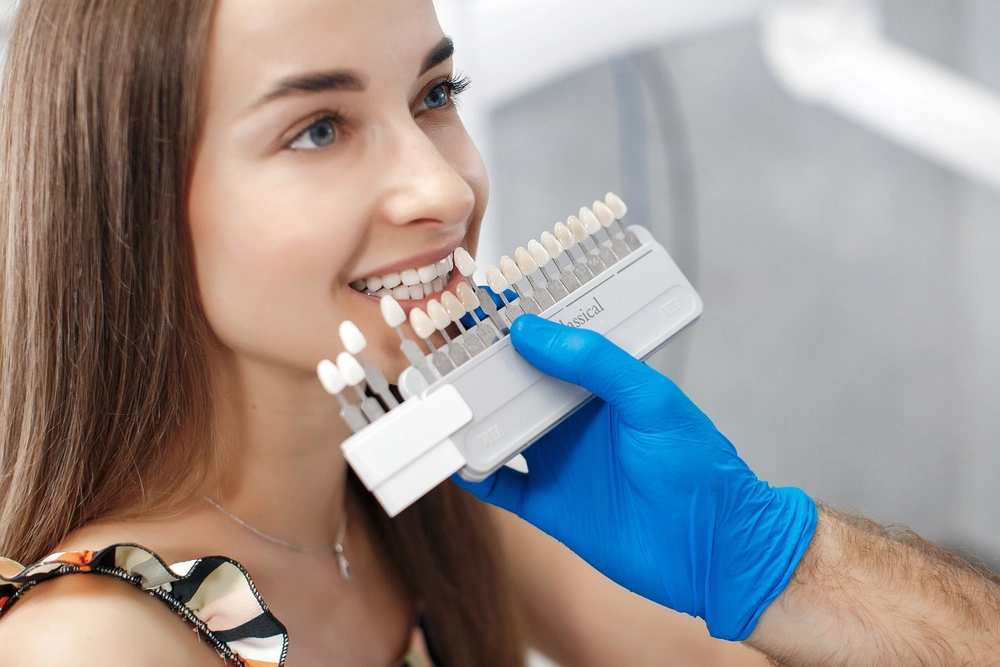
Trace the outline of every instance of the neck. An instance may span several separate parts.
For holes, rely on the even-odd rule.
[[[219,353],[217,361],[217,427],[214,440],[220,458],[216,470],[199,490],[246,523],[275,539],[311,548],[324,548],[336,543],[345,513],[346,463],[338,445],[349,434],[339,415],[337,402],[330,400],[313,374],[229,353]]]

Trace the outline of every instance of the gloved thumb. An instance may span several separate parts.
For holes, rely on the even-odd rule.
[[[554,323],[537,316],[525,314],[517,318],[511,328],[511,336],[514,347],[531,364],[548,375],[582,386],[612,406],[624,419],[640,424],[659,411],[656,404],[666,406],[668,397],[680,392],[673,383],[597,333]]]
[[[491,475],[481,482],[469,482],[456,473],[451,478],[456,485],[471,493],[479,499],[521,516],[524,506],[525,491],[529,482],[528,476],[507,467],[502,467]]]

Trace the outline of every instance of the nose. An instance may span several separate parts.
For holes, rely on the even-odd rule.
[[[475,206],[475,191],[447,160],[441,149],[415,122],[401,123],[390,130],[384,145],[387,169],[383,174],[384,189],[378,209],[379,217],[391,224],[404,225],[419,221],[438,222],[448,226],[468,222]]]

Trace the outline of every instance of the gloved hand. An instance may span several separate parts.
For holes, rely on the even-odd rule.
[[[810,541],[816,525],[816,506],[806,494],[796,488],[774,488],[757,478],[711,421],[670,381],[596,333],[560,326],[533,315],[517,317],[510,331],[514,346],[527,360],[543,372],[587,388],[597,397],[524,452],[530,472],[525,475],[505,467],[478,485],[453,478],[477,497],[514,513],[560,541],[608,577],[628,589],[672,609],[705,619],[713,637],[741,641],[752,632],[762,611],[784,589]]]

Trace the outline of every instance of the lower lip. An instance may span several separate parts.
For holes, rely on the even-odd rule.
[[[421,299],[411,300],[412,299],[398,300],[398,302],[408,316],[411,310],[415,308],[420,308],[426,311],[427,303],[431,300],[436,300],[440,301],[440,296],[443,291],[450,291],[454,294],[455,290],[460,283],[469,281],[465,276],[463,276],[456,268],[452,270],[452,276],[449,281],[445,286],[443,290]],[[349,288],[353,292],[359,296],[368,300],[376,304],[380,303],[382,297],[365,294]]]

